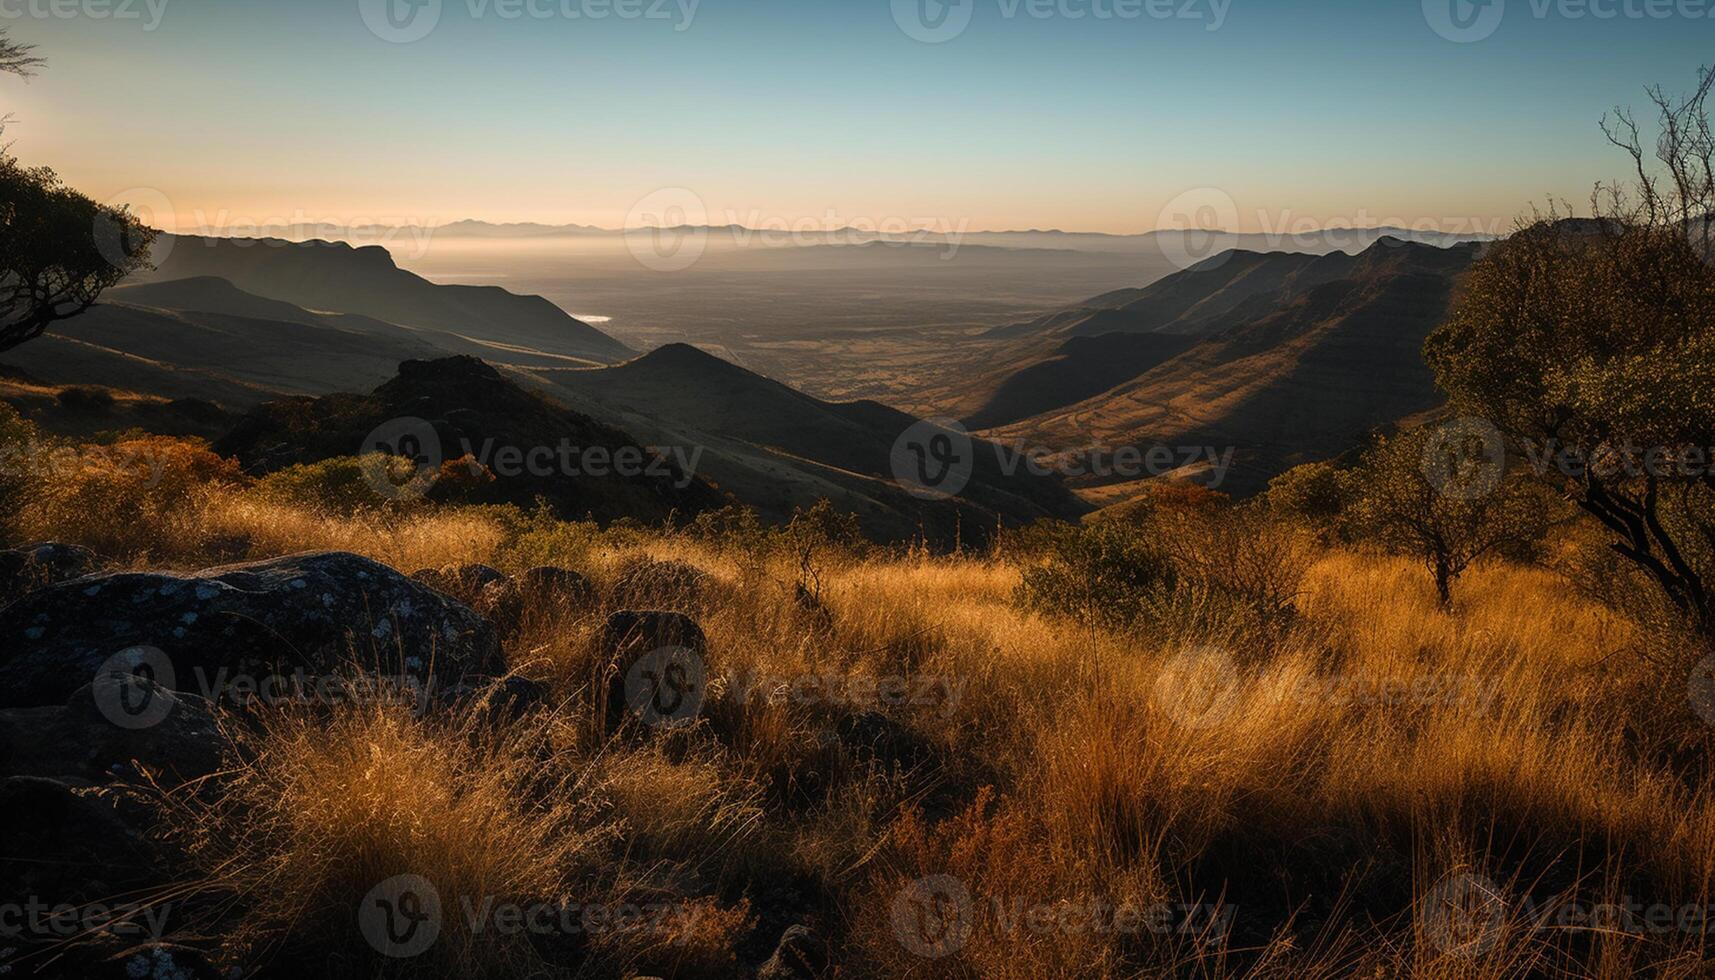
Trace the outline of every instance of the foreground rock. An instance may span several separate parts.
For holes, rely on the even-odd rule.
[[[8,896],[40,896],[49,905],[89,903],[165,881],[162,854],[138,825],[124,819],[114,799],[52,779],[28,776],[0,777],[0,892]]]
[[[0,550],[0,607],[36,589],[90,574],[97,569],[94,553],[83,547],[49,542],[13,550]]]
[[[602,695],[595,714],[604,719],[607,732],[613,732],[629,720],[641,721],[648,728],[675,727],[693,722],[701,712],[706,675],[707,639],[697,621],[679,612],[622,610],[609,615],[598,641],[600,647],[593,662],[598,673],[589,689]]]
[[[235,692],[234,683],[320,683],[359,671],[442,688],[469,674],[504,676],[504,660],[494,628],[469,608],[374,561],[347,553],[313,553],[207,570],[189,575],[130,573],[93,576],[40,589],[0,611],[0,707],[60,704],[123,652],[121,671],[151,673],[165,687],[215,698]]]
[[[100,678],[76,691],[64,706],[0,709],[0,774],[51,778],[76,786],[100,785],[112,779],[136,778],[139,768],[146,768],[167,786],[210,775],[220,767],[225,741],[201,699],[166,690],[146,679],[123,675]],[[141,706],[141,713],[134,716],[127,712],[125,705]],[[152,723],[143,725],[129,724],[133,716]]]

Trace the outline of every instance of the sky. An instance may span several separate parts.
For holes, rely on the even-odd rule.
[[[1715,61],[1715,0],[954,0],[316,0],[0,0],[0,24],[49,62],[33,80],[0,79],[12,153],[102,201],[128,201],[168,230],[210,231],[280,223],[437,224],[463,219],[628,225],[651,223],[651,201],[691,202],[688,217],[762,227],[908,224],[974,230],[1041,228],[1128,233],[1184,224],[1187,213],[1242,231],[1275,231],[1295,224],[1436,226],[1455,231],[1499,229],[1549,194],[1585,201],[1595,180],[1623,176],[1626,160],[1605,143],[1596,123],[1616,103],[1644,107],[1646,84],[1688,90],[1701,62]]]

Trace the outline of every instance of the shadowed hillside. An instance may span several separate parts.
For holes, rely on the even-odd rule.
[[[439,285],[399,268],[387,250],[376,245],[356,248],[342,242],[291,243],[276,239],[230,239],[195,236],[163,236],[155,251],[164,257],[146,282],[209,276],[226,279],[247,292],[312,309],[361,314],[397,324],[443,330],[502,347],[525,347],[547,353],[609,362],[631,353],[622,343],[572,317],[540,296],[521,296],[495,286]]]
[[[219,453],[234,456],[249,473],[263,473],[404,446],[428,459],[419,475],[447,465],[434,484],[414,483],[418,493],[530,507],[541,498],[567,517],[634,518],[655,523],[675,514],[684,519],[725,502],[691,467],[697,462],[690,454],[676,458],[647,451],[625,433],[524,390],[472,357],[402,363],[397,377],[367,395],[342,394],[268,402],[252,411],[214,445]],[[483,469],[454,462],[470,455]]]
[[[1355,256],[1235,255],[1231,261],[1168,278],[1111,310],[1090,312],[1050,327],[1051,335],[1082,334],[1096,323],[1119,332],[1061,342],[1046,358],[1026,358],[972,418],[998,435],[1069,447],[1091,439],[1107,444],[1219,445],[1237,447],[1237,463],[1224,490],[1247,494],[1294,463],[1336,455],[1357,442],[1371,429],[1435,407],[1441,402],[1420,354],[1425,336],[1445,318],[1461,275],[1482,247],[1474,244],[1445,249],[1386,240]],[[1114,383],[1113,378],[1135,364],[1138,373]]]
[[[577,406],[632,431],[669,442],[689,442],[710,447],[706,465],[715,481],[770,518],[785,518],[806,501],[824,497],[857,514],[872,534],[898,540],[924,533],[937,540],[951,540],[962,531],[968,540],[979,540],[999,522],[1016,523],[1049,516],[1074,516],[1084,509],[1052,478],[1004,470],[995,446],[978,444],[972,480],[955,501],[924,501],[905,493],[895,481],[890,462],[895,443],[918,419],[874,402],[828,403],[686,345],[674,343],[621,365],[600,369],[531,372],[567,395]]]

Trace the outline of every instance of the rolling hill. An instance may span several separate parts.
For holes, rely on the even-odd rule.
[[[918,419],[870,400],[840,403],[821,401],[688,345],[672,344],[620,365],[601,369],[529,371],[576,407],[655,442],[706,446],[703,470],[722,487],[772,520],[788,518],[794,508],[824,497],[857,514],[870,533],[889,540],[905,540],[921,533],[938,540],[980,540],[998,523],[1014,524],[1048,516],[1073,517],[1085,510],[1054,478],[1007,471],[999,447],[978,443],[972,480],[956,501],[922,500],[907,493],[892,477],[891,460],[895,442]]]
[[[514,294],[496,286],[440,285],[398,267],[387,250],[379,246],[353,247],[342,242],[314,241],[294,243],[278,239],[244,239],[163,235],[155,249],[158,267],[138,280],[149,283],[206,277],[220,278],[255,296],[282,301],[310,310],[362,315],[393,324],[442,331],[490,346],[497,352],[524,351],[608,364],[634,353],[618,341],[570,315],[542,297]]]
[[[6,361],[33,375],[57,384],[98,384],[165,398],[201,397],[241,411],[271,398],[369,389],[392,377],[401,361],[465,354],[521,365],[591,364],[588,359],[523,349],[504,349],[458,334],[432,328],[405,326],[362,314],[311,311],[293,303],[251,294],[223,278],[201,276],[122,285],[106,292],[102,303],[76,318],[61,323],[41,338],[6,353]]]
[[[1473,243],[1445,249],[1390,240],[1379,242],[1356,256],[1236,255],[1218,265],[1198,267],[1128,295],[1107,297],[1108,308],[1086,303],[1072,316],[1045,319],[1008,375],[969,417],[997,437],[1061,447],[1099,444],[1233,447],[1236,462],[1222,489],[1241,494],[1259,490],[1269,478],[1296,463],[1335,455],[1362,439],[1371,429],[1435,407],[1442,401],[1420,356],[1423,339],[1445,318],[1460,278],[1481,247]],[[1101,478],[1082,481],[1086,499],[1102,502]],[[1111,378],[1136,365],[1136,375],[1110,385]]]
[[[476,358],[461,356],[399,364],[397,376],[366,395],[348,394],[282,399],[257,406],[213,445],[217,452],[237,458],[248,472],[262,475],[293,465],[377,451],[370,438],[390,425],[422,437],[421,424],[431,428],[438,443],[430,457],[434,465],[472,455],[494,476],[465,491],[477,502],[514,504],[529,509],[542,498],[566,518],[630,518],[656,523],[673,514],[688,518],[727,501],[702,478],[670,458],[656,458],[628,434],[522,388]],[[634,467],[615,463],[629,452],[639,461]],[[427,488],[431,494],[445,482]]]

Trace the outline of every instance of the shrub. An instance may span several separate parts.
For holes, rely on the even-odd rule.
[[[1113,521],[1097,521],[1086,525],[1040,524],[1016,544],[1033,543],[1036,550],[1022,570],[1018,596],[1022,604],[1044,612],[1072,617],[1103,627],[1123,627],[1136,621],[1146,612],[1152,600],[1173,589],[1175,577],[1171,561],[1139,529]]]
[[[1430,570],[1442,606],[1450,605],[1452,584],[1475,562],[1488,555],[1525,549],[1544,534],[1553,519],[1543,492],[1521,477],[1507,478],[1504,459],[1465,430],[1467,424],[1461,421],[1409,430],[1375,440],[1354,476],[1355,501],[1348,514],[1347,533],[1356,539],[1372,541],[1390,552],[1416,558]]]
[[[1303,590],[1303,583],[1318,554],[1310,533],[1277,516],[1264,504],[1252,502],[1211,512],[1176,510],[1159,514],[1152,524],[1171,559],[1181,585],[1205,592],[1217,605],[1232,608],[1243,622],[1227,626],[1256,625],[1272,638],[1294,617],[1296,600]]]
[[[209,496],[241,486],[247,481],[233,461],[214,454],[201,442],[162,436],[123,438],[110,444],[55,443],[32,456],[23,503],[16,517],[21,534],[34,539],[54,538],[83,545],[119,559],[148,555],[175,558],[195,553],[198,507]]]
[[[93,412],[104,411],[113,407],[115,399],[111,393],[105,389],[90,387],[70,387],[61,391],[57,397],[59,404],[66,410],[76,412]]]
[[[1296,466],[1271,480],[1264,498],[1270,509],[1283,516],[1304,521],[1327,537],[1333,536],[1341,517],[1351,502],[1352,490],[1348,474],[1328,460]]]
[[[605,537],[602,528],[593,521],[564,521],[556,518],[550,508],[542,506],[527,514],[509,505],[479,509],[497,519],[506,536],[498,561],[504,566],[517,570],[547,565],[583,570],[591,566],[593,553]]]
[[[837,510],[828,498],[820,498],[809,508],[795,507],[793,517],[783,532],[784,544],[793,553],[835,551],[848,554],[863,550],[864,538],[857,514]]]
[[[399,510],[411,508],[418,501],[381,494],[374,486],[376,467],[402,467],[407,473],[412,464],[400,458],[377,454],[367,457],[336,457],[313,463],[294,465],[265,476],[258,481],[257,490],[264,498],[333,514],[352,514],[363,510],[380,508]]]

